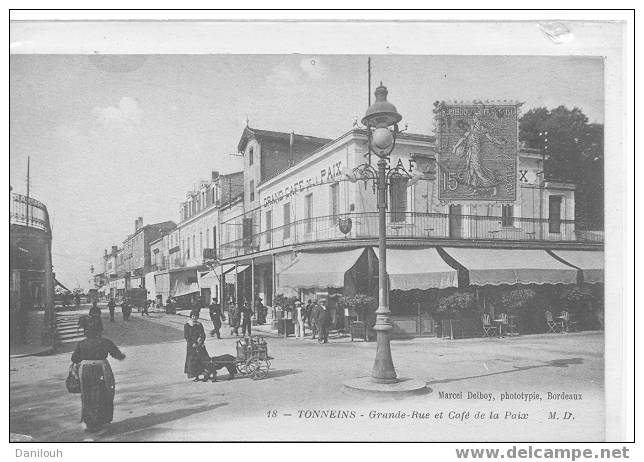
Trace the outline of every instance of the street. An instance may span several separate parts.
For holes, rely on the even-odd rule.
[[[123,362],[110,359],[116,378],[115,419],[105,432],[95,436],[82,430],[80,422],[80,396],[67,394],[64,383],[74,344],[66,344],[55,355],[17,358],[10,361],[10,432],[32,436],[37,441],[143,441],[182,440],[200,441],[263,440],[406,440],[429,441],[487,440],[507,441],[540,440],[572,440],[599,441],[604,438],[603,373],[603,333],[553,334],[500,339],[447,340],[428,338],[392,341],[392,354],[399,378],[425,379],[429,388],[426,394],[394,399],[346,390],[342,383],[351,378],[370,375],[377,344],[335,339],[323,346],[309,339],[267,337],[270,355],[274,358],[267,379],[257,381],[241,376],[227,382],[228,372],[220,369],[217,383],[191,382],[183,373],[185,346],[182,330],[187,317],[153,312],[148,319],[135,312],[126,324],[117,308],[116,322],[110,324],[107,309],[103,308],[104,337],[113,340],[127,356]],[[210,355],[235,354],[235,342],[224,323],[221,340],[208,336],[206,346]],[[202,319],[206,333],[213,327],[209,320]]]

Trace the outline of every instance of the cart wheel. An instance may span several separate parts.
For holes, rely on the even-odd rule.
[[[270,363],[267,361],[258,361],[257,363],[257,367],[254,371],[251,377],[254,380],[260,380],[266,378],[268,374],[268,371],[270,367]]]
[[[244,373],[251,375],[252,377],[254,373],[258,367],[258,361],[255,359],[251,359],[246,362],[245,368],[246,372]]]
[[[239,374],[245,375],[247,373],[246,368],[246,364],[240,362],[236,364],[236,368]]]

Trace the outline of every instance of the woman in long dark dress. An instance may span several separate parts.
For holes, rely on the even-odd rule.
[[[189,379],[194,379],[194,381],[199,381],[199,374],[203,372],[204,368],[204,364],[210,360],[210,358],[204,344],[206,337],[203,325],[198,320],[198,313],[191,313],[189,321],[184,326],[184,337],[187,343],[186,356],[184,371]],[[207,377],[204,376],[204,381],[207,381]]]
[[[113,417],[115,386],[114,376],[107,358],[108,354],[120,361],[126,357],[111,340],[101,337],[100,318],[92,316],[88,318],[85,330],[86,339],[78,343],[72,355],[72,362],[79,365],[79,375],[81,386],[81,401],[82,405],[81,422],[85,423],[88,431],[98,431],[106,424],[110,423]]]

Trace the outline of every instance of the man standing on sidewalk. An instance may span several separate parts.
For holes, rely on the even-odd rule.
[[[213,298],[211,303],[209,306],[209,312],[210,318],[213,323],[213,331],[211,331],[211,336],[216,335],[219,340],[221,338],[220,329],[222,325],[222,321],[226,321],[221,311],[221,307],[220,306],[215,298]]]
[[[330,322],[330,314],[327,308],[327,302],[324,298],[320,302],[320,308],[317,319],[317,323],[319,334],[318,343],[328,343],[328,338]]]
[[[242,336],[245,336],[247,331],[249,337],[251,334],[251,318],[253,314],[252,310],[249,305],[245,299],[243,306],[241,310],[242,320]]]
[[[108,306],[110,318],[111,323],[112,322],[114,322],[114,318],[115,308],[116,305],[114,299],[110,297],[110,301],[108,302]]]

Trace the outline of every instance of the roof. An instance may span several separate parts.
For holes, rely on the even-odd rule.
[[[305,143],[316,144],[320,146],[327,144],[333,140],[330,139],[292,133],[256,129],[246,126],[238,144],[238,152],[244,151],[248,142],[249,141],[254,138],[269,138],[277,140],[281,140],[290,141],[292,135],[295,143]]]

